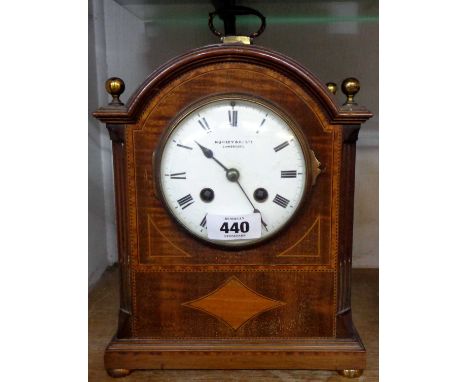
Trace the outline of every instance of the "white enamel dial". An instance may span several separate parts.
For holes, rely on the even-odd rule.
[[[288,123],[276,112],[260,103],[244,99],[226,98],[211,101],[190,112],[181,119],[172,130],[162,150],[159,167],[160,191],[169,210],[182,225],[193,234],[205,240],[228,246],[238,246],[265,239],[280,230],[294,214],[300,203],[305,190],[307,171],[305,158],[300,142]],[[254,213],[260,213],[262,222],[260,239],[225,241],[215,241],[208,239],[206,224],[206,214],[225,215],[244,215]]]

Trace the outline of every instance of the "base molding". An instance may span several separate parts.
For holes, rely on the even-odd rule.
[[[106,349],[105,356],[105,365],[108,370],[125,369],[129,370],[142,369],[314,369],[343,371],[344,370],[361,370],[366,368],[366,351],[359,338],[343,339],[329,338],[331,339],[257,340],[249,339],[241,340],[237,339],[227,340],[168,340],[134,339],[120,339],[114,338]]]

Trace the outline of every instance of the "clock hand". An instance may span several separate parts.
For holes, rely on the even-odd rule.
[[[263,221],[261,213],[253,204],[245,191],[237,179],[236,182],[242,191],[253,208],[255,210],[252,212],[257,213],[259,213],[261,218],[261,222],[264,227],[266,231],[268,231],[267,226],[267,224]]]
[[[206,158],[211,159],[212,159],[217,163],[227,172],[228,170],[229,169],[225,166],[214,157],[212,150],[209,149],[201,145],[196,141],[194,142],[199,146]]]
[[[261,218],[261,222],[267,232],[267,224],[263,221],[261,213],[253,204],[245,191],[238,181],[240,174],[237,170],[233,169],[229,169],[220,162],[214,157],[213,151],[195,141],[195,143],[199,146],[206,158],[212,159],[222,167],[226,172],[227,176],[230,181],[235,181],[238,185],[244,194],[251,205],[255,213],[259,213]]]

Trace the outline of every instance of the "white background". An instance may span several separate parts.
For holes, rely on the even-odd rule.
[[[468,65],[466,54],[466,9],[461,9],[464,2],[382,1],[380,11],[380,110],[382,127],[380,164],[381,342],[381,381],[457,381],[465,379],[466,344],[467,214],[467,130],[465,78]],[[45,3],[22,1],[3,3],[0,30],[2,38],[2,148],[0,152],[2,171],[1,203],[2,271],[2,379],[6,381],[25,381],[41,378],[53,381],[85,381],[87,372],[87,244],[87,134],[87,56],[86,6],[84,2],[49,1]]]

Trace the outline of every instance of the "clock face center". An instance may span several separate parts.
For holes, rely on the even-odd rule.
[[[229,181],[233,182],[237,182],[240,176],[240,174],[238,170],[233,168],[231,168],[226,171],[226,176]]]

